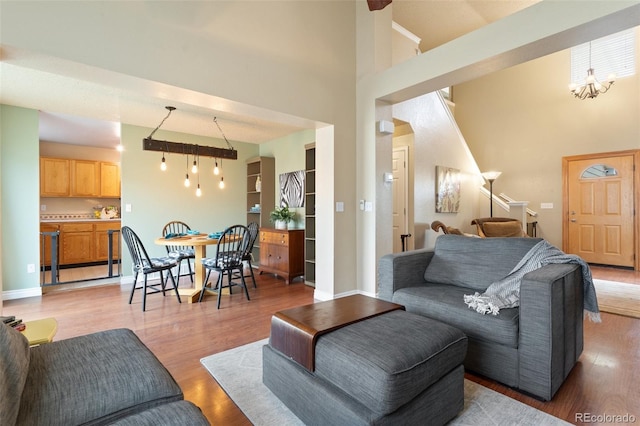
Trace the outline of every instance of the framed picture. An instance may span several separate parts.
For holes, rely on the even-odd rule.
[[[459,211],[460,203],[460,171],[457,169],[441,166],[436,166],[436,207],[435,209],[437,213],[456,213]]]
[[[283,173],[279,175],[280,191],[280,207],[287,207],[291,208],[304,207],[304,178],[305,172],[303,170],[293,172]]]

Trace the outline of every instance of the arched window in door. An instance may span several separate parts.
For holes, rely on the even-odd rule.
[[[597,178],[606,177],[618,176],[618,171],[614,168],[603,164],[594,165],[590,166],[581,173],[580,179],[593,179]]]

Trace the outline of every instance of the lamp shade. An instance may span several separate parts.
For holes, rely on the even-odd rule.
[[[497,179],[501,174],[501,172],[497,171],[490,171],[482,173],[483,178],[484,178],[488,181],[493,181]]]

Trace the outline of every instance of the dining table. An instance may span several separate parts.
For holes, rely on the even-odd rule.
[[[194,234],[192,235],[184,235],[174,236],[170,238],[160,237],[155,239],[155,244],[169,246],[178,246],[193,247],[195,253],[194,270],[195,274],[194,283],[194,287],[189,288],[183,287],[178,287],[178,292],[182,298],[186,296],[189,303],[196,301],[199,297],[205,277],[205,269],[202,263],[202,259],[206,258],[206,245],[217,245],[218,239],[209,237],[208,234]]]

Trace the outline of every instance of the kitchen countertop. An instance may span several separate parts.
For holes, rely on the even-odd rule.
[[[51,223],[72,222],[116,222],[121,221],[121,218],[106,219],[84,218],[74,218],[70,219],[41,219],[39,223]]]

